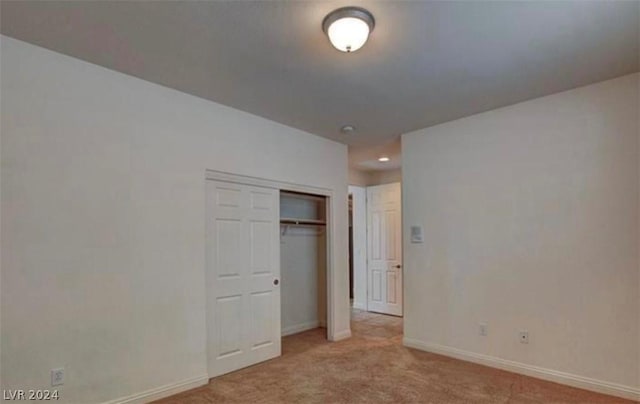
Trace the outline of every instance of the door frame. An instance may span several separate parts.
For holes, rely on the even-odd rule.
[[[222,171],[207,169],[205,172],[205,183],[210,180],[221,181],[239,184],[263,187],[275,189],[279,191],[291,191],[317,195],[326,197],[326,261],[326,285],[327,297],[326,301],[327,319],[327,339],[330,341],[335,341],[343,338],[335,328],[335,310],[337,306],[338,296],[335,295],[335,289],[333,285],[335,277],[334,258],[334,253],[332,243],[334,231],[334,219],[333,215],[335,199],[333,190],[326,188],[269,179],[230,173]],[[205,244],[205,269],[204,274],[206,279],[208,268],[208,264],[206,256],[206,242]],[[208,305],[205,309],[206,319],[210,314]],[[206,295],[210,294],[209,289],[205,287],[205,291]],[[208,209],[205,205],[205,221]]]
[[[358,301],[354,292],[353,308],[368,311],[368,249],[367,226],[367,186],[348,185],[348,194],[353,195],[353,215],[352,220],[354,236],[353,255],[354,253],[354,287],[359,287],[364,289],[364,301]],[[361,253],[358,261],[361,261],[362,267],[359,269],[363,272],[356,277],[356,262],[355,258],[356,240],[356,226],[365,238],[362,240]],[[359,210],[363,210],[356,215],[356,204]],[[356,282],[356,278],[360,277],[360,282]],[[357,198],[358,203],[355,202]]]

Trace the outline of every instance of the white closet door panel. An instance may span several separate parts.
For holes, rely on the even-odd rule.
[[[237,251],[241,249],[243,241],[242,230],[243,225],[241,220],[233,219],[216,219],[215,230],[216,228],[216,238],[218,242],[216,246],[216,265],[218,278],[240,277],[242,270],[242,263],[237,260]]]
[[[218,357],[223,358],[228,356],[242,353],[241,341],[242,331],[241,323],[236,320],[242,316],[242,295],[232,295],[218,298],[216,304],[216,317],[219,322],[219,326],[217,330],[219,334],[217,347]]]
[[[250,227],[250,249],[251,269],[252,275],[268,275],[272,274],[270,258],[273,253],[272,226],[272,222],[258,221],[252,221],[249,223]]]
[[[382,285],[383,285],[382,278],[382,271],[374,269],[370,272],[372,273],[371,282],[371,301],[378,303],[383,303],[382,298],[383,300]]]

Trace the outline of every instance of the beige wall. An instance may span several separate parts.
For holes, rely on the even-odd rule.
[[[350,168],[349,171],[349,184],[357,186],[369,186],[387,184],[402,181],[402,174],[400,169],[381,171],[363,171]]]
[[[370,181],[370,173],[366,171],[359,170],[349,167],[348,174],[348,179],[349,185],[362,186],[367,186]]]
[[[403,206],[405,241],[413,224],[424,226],[424,243],[404,245],[406,314],[405,319],[405,344],[602,391],[634,397],[640,393],[639,200],[639,178],[638,78],[636,74],[511,106],[403,135]],[[528,329],[530,344],[518,343],[518,331]],[[488,324],[488,337],[478,336],[479,322]]]
[[[335,334],[346,336],[349,331],[347,244],[347,148],[343,145],[251,115],[2,36],[1,92],[2,172],[1,375],[2,389],[50,389],[49,370],[65,366],[65,385],[60,388],[61,403],[96,403],[206,377],[205,276],[205,169],[210,169],[332,189],[336,202],[332,211],[335,223],[333,243],[334,267],[332,305]]]
[[[370,178],[370,183],[367,185],[380,185],[394,183],[398,182],[402,182],[402,174],[400,169],[394,169],[396,170],[378,171],[372,172]]]

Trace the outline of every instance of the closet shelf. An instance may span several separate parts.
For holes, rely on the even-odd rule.
[[[322,220],[306,219],[285,218],[281,218],[280,221],[281,224],[290,225],[310,225],[325,226],[326,222]]]

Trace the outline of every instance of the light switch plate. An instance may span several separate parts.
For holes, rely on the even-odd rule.
[[[422,243],[423,241],[423,231],[422,226],[411,226],[410,230],[411,232],[411,243]]]
[[[51,372],[51,384],[52,386],[56,386],[63,385],[64,383],[64,368],[58,368],[56,369],[52,369]]]

